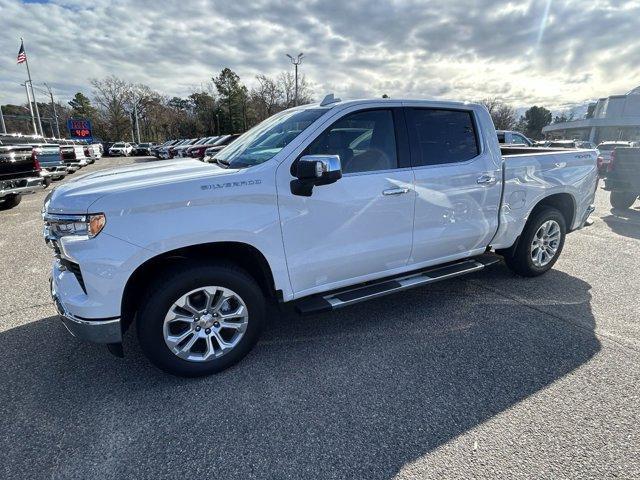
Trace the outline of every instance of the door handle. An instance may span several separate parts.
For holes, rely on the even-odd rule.
[[[405,194],[409,192],[409,188],[398,187],[400,188],[394,188],[388,189],[383,191],[382,194],[386,196],[395,195]]]
[[[493,175],[489,174],[481,174],[477,179],[477,183],[480,184],[493,184],[497,182],[497,178]]]

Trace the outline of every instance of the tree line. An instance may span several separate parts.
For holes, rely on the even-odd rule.
[[[237,74],[229,68],[225,68],[185,98],[166,96],[143,84],[129,82],[115,76],[89,80],[92,88],[91,98],[79,91],[67,104],[56,103],[56,111],[63,136],[66,129],[66,121],[71,118],[91,120],[93,127],[93,137],[108,141],[135,141],[139,129],[142,141],[161,141],[171,138],[185,138],[243,132],[277,112],[298,105],[309,103],[313,100],[310,87],[304,75],[299,76],[297,101],[295,97],[295,80],[292,72],[282,72],[276,78],[258,74],[254,87],[248,89]],[[2,105],[8,132],[32,132],[29,109],[26,105]],[[54,136],[53,108],[50,103],[38,102],[45,136]]]

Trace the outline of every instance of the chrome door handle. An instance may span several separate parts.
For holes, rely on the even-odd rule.
[[[405,194],[409,192],[410,188],[405,188],[399,187],[401,188],[396,188],[388,189],[383,191],[382,194],[386,196],[395,195]]]
[[[480,184],[493,184],[497,182],[497,178],[495,176],[488,174],[481,174],[477,179],[477,183]]]

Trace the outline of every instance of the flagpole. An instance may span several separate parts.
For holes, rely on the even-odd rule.
[[[38,135],[37,127],[36,126],[34,114],[31,102],[31,99],[27,82],[25,80],[25,83],[20,85],[25,87],[29,108],[30,114],[31,116],[34,133],[36,135]]]
[[[35,110],[40,130],[40,134],[44,137],[44,134],[38,107],[32,82],[30,72],[28,61],[28,57],[25,49],[25,63],[27,71],[28,76],[28,80],[31,90],[31,96],[33,97],[33,101],[35,106]],[[24,43],[23,39],[24,38],[20,37],[22,46]],[[36,134],[37,136],[37,129]],[[34,126],[35,128],[35,123]]]

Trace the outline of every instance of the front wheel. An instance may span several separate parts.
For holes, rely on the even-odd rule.
[[[541,275],[553,267],[563,248],[566,232],[566,222],[561,212],[552,207],[544,207],[531,215],[520,237],[518,245],[512,253],[505,256],[505,262],[512,270],[520,275],[530,277]]]
[[[620,209],[627,209],[631,207],[634,203],[638,196],[637,193],[621,191],[611,191],[610,196],[610,202],[612,207]]]
[[[150,294],[137,317],[137,333],[141,348],[154,365],[167,372],[178,376],[195,377],[219,372],[235,364],[248,354],[259,338],[265,316],[265,299],[261,289],[253,278],[243,270],[231,264],[222,263],[213,265],[190,266],[166,271],[149,289]]]

